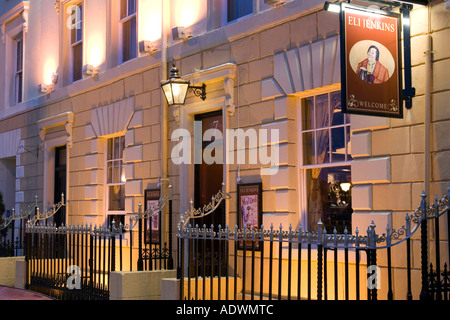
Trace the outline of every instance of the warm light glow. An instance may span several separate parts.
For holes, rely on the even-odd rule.
[[[84,53],[83,60],[83,65],[91,65],[95,68],[98,68],[106,62],[106,43],[107,27],[106,14],[99,14],[107,11],[107,1],[84,1],[83,32],[83,49]]]
[[[406,26],[410,26],[410,19],[408,18],[403,17],[403,25]]]
[[[162,1],[158,0],[140,0],[139,3],[139,41],[146,40],[151,41],[155,41],[161,38],[162,28]]]
[[[87,35],[86,60],[86,64],[91,65],[96,68],[100,66],[106,59],[105,54],[105,39],[99,34],[89,34]]]
[[[173,92],[173,96],[179,96],[180,92],[180,87],[176,85],[173,85],[172,88]]]
[[[206,16],[206,6],[204,0],[193,0],[189,1],[183,0],[173,0],[172,5],[175,10],[173,10],[172,25],[175,26],[181,26],[188,27],[193,25],[198,22]]]
[[[43,84],[47,85],[51,85],[53,83],[52,81],[52,77],[55,72],[56,72],[58,66],[54,59],[47,59],[44,64],[43,69]]]
[[[326,2],[324,7],[326,11],[338,13],[341,11],[341,8],[339,4],[334,3]]]
[[[350,190],[351,184],[347,182],[343,183],[340,184],[341,189],[345,192],[348,192]]]

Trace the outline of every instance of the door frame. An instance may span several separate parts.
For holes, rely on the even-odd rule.
[[[179,128],[187,129],[191,135],[191,140],[192,156],[191,163],[181,163],[180,168],[180,213],[183,214],[189,209],[190,204],[190,200],[194,201],[195,183],[195,164],[193,163],[194,133],[194,123],[196,115],[215,111],[222,110],[223,124],[223,131],[229,128],[228,114],[225,105],[225,96],[201,102],[190,104],[180,108],[180,121]],[[223,136],[223,153],[224,157],[223,162],[223,181],[225,184],[225,193],[227,194],[230,188],[229,183],[229,164],[226,163],[226,147],[227,143],[225,133]],[[225,198],[225,220],[226,224],[229,224],[229,199]]]
[[[66,136],[62,136],[54,139],[45,140],[43,150],[44,159],[44,163],[43,196],[43,213],[50,209],[49,208],[53,207],[54,201],[54,193],[55,187],[54,183],[55,175],[55,151],[57,147],[61,147],[66,146],[66,185],[65,189],[66,191],[65,198],[66,204],[69,197],[69,173],[69,148],[67,144],[67,140]],[[66,205],[65,220],[68,223],[69,212],[68,214],[69,207]]]

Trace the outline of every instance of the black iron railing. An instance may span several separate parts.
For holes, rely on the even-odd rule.
[[[151,246],[145,244],[144,240],[146,235],[145,231],[142,227],[143,222],[159,212],[162,206],[144,212],[140,210],[137,214],[130,216],[130,225],[116,224],[113,219],[111,226],[99,227],[90,225],[64,226],[46,225],[45,219],[28,223],[26,227],[26,249],[25,258],[27,266],[26,283],[28,289],[46,294],[59,299],[109,299],[110,273],[116,271],[134,271],[169,269],[173,269],[172,244],[171,238],[172,232],[172,201],[168,198],[169,210],[169,228],[166,232],[169,236],[169,247],[161,246],[161,241]],[[138,233],[138,243],[132,243],[136,232]],[[133,260],[133,253],[136,249],[138,257]],[[136,231],[133,230],[137,223],[139,226]],[[127,247],[123,246],[127,240]],[[124,263],[129,260],[129,264]]]
[[[319,221],[317,233],[303,231],[300,226],[296,231],[291,227],[287,230],[282,227],[265,230],[263,226],[256,230],[214,227],[180,224],[177,233],[179,249],[179,263],[180,299],[316,299],[320,300],[337,299],[366,299],[370,300],[385,299],[413,299],[412,286],[411,245],[412,236],[421,228],[422,284],[420,299],[449,299],[449,286],[448,267],[439,249],[441,242],[449,243],[449,225],[447,225],[447,238],[443,241],[436,230],[434,239],[434,270],[428,263],[428,250],[429,242],[427,229],[429,220],[434,222],[434,229],[439,230],[441,221],[448,220],[450,187],[448,193],[440,202],[436,197],[434,205],[428,206],[423,193],[420,207],[413,213],[406,215],[404,225],[397,229],[387,227],[386,232],[379,235],[373,222],[363,234],[356,230],[354,236],[346,232],[339,234],[334,230],[330,234]],[[405,271],[406,295],[402,296],[394,291],[393,280],[392,251],[393,247],[406,252],[406,265],[399,268]],[[380,276],[383,272],[383,297],[379,296],[381,291]],[[379,265],[378,260],[382,260],[384,265]],[[225,251],[219,253],[214,248]],[[443,266],[443,271],[437,266]]]
[[[114,271],[120,271],[123,259],[122,250],[123,226],[116,227],[114,224],[108,228],[85,226],[63,226],[59,227],[40,225],[27,225],[26,236],[27,251],[26,258],[27,263],[26,278],[27,289],[43,293],[59,299],[77,299],[102,300],[109,299],[109,285],[110,273]],[[119,246],[116,245],[116,238],[119,238]]]

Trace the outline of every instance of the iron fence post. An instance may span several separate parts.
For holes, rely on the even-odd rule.
[[[180,300],[183,300],[184,292],[184,240],[182,235],[180,238],[180,280]]]
[[[112,223],[110,235],[111,243],[111,271],[114,272],[115,270],[116,255],[115,252],[115,222],[113,219]]]
[[[434,218],[435,222],[435,248],[436,270],[436,297],[435,295],[436,300],[442,300],[441,291],[441,282],[440,277],[441,273],[440,266],[440,247],[439,240],[440,242],[439,211],[439,202],[438,197],[439,196],[435,195],[435,214]]]
[[[169,209],[168,207],[169,213],[169,251],[168,262],[167,266],[169,270],[172,270],[174,268],[174,264],[172,252],[172,248],[173,246],[172,242],[173,232],[172,226],[173,222],[172,207],[172,199],[169,199]]]
[[[25,275],[25,289],[29,289],[29,269],[30,253],[31,247],[29,243],[30,237],[28,232],[25,232]]]
[[[406,264],[407,280],[407,284],[408,290],[406,294],[406,296],[408,300],[412,300],[411,283],[411,238],[410,240],[411,232],[411,220],[408,213],[406,215],[405,219],[406,223],[406,238],[407,236],[406,243]]]
[[[428,237],[427,222],[427,218],[426,214],[427,210],[426,196],[425,192],[422,192],[421,197],[422,197],[421,204],[420,208],[421,208],[421,256],[422,278],[422,287],[420,295],[420,300],[429,300],[430,297],[428,287]]]
[[[143,271],[143,260],[142,237],[142,232],[143,234],[142,227],[141,210],[141,206],[139,206],[139,212],[138,231],[138,253],[137,270],[139,271]]]
[[[322,300],[322,272],[322,251],[323,247],[322,238],[322,228],[323,224],[321,220],[319,220],[318,225],[318,244],[317,248],[318,248],[317,252],[318,260],[317,284],[317,298],[318,300]]]

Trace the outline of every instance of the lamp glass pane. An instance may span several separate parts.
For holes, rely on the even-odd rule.
[[[173,104],[173,99],[171,87],[171,83],[168,82],[163,85],[162,86],[163,91],[165,96],[169,106]]]
[[[189,84],[187,83],[179,83],[175,82],[173,83],[172,84],[172,91],[173,95],[174,103],[178,105],[179,104],[184,104],[187,93],[188,88]]]

